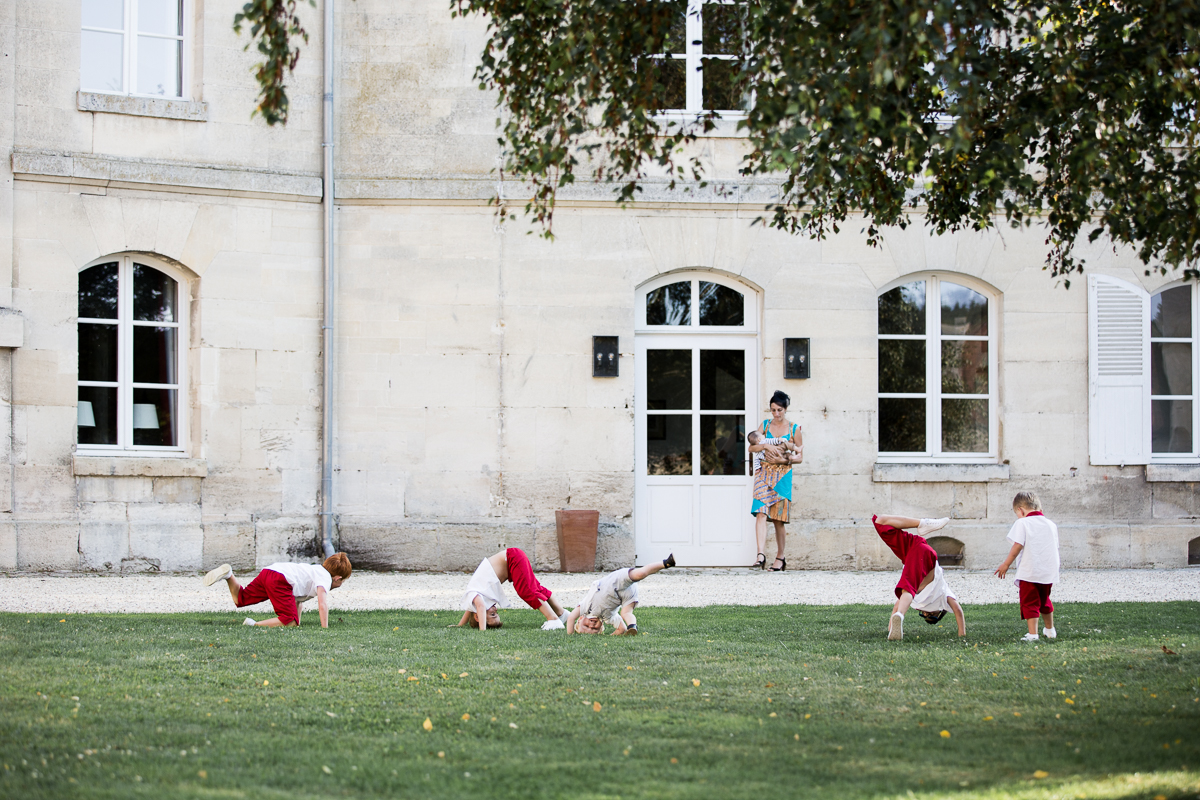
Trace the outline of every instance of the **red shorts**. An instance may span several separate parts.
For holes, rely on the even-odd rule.
[[[552,595],[551,591],[542,586],[535,575],[527,555],[520,548],[507,548],[506,553],[509,575],[514,588],[519,596],[532,608],[536,610],[540,608],[543,602],[548,601]]]
[[[907,591],[914,596],[918,595],[920,585],[938,563],[937,553],[924,538],[890,526],[882,526],[876,522],[877,516],[873,516],[873,523],[880,537],[903,563],[903,569],[900,579],[895,588],[896,597],[900,597],[903,591]]]
[[[299,624],[299,608],[292,586],[282,574],[264,568],[250,584],[240,588],[236,604],[239,608],[269,600],[279,620],[285,625]]]
[[[1043,614],[1049,614],[1055,610],[1050,600],[1052,584],[1043,584],[1024,581],[1017,581],[1020,601],[1021,618],[1025,620],[1035,618]]]

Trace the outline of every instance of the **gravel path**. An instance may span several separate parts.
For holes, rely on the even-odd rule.
[[[890,603],[898,572],[798,571],[774,574],[742,569],[675,569],[650,577],[638,586],[644,606],[694,607],[717,604],[748,605],[800,604],[829,605],[860,603],[879,605]],[[204,588],[198,576],[160,575],[120,576],[17,574],[0,576],[0,612],[37,613],[79,613],[98,612],[147,613],[212,611],[233,612],[224,584]],[[348,610],[402,609],[439,610],[455,608],[470,576],[464,573],[355,573],[347,584],[332,594],[332,608]],[[1167,570],[1065,570],[1053,593],[1056,602],[1151,601],[1185,600],[1200,601],[1200,569]],[[1010,580],[1001,581],[988,572],[947,571],[948,582],[965,605],[987,603],[1017,603],[1017,592]],[[577,603],[597,574],[544,573],[538,578],[570,607]],[[506,588],[513,607],[524,607],[510,587]],[[246,583],[254,573],[241,573],[239,577]]]

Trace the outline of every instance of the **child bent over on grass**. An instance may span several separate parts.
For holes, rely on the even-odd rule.
[[[949,522],[949,518],[933,519],[920,519],[886,515],[873,517],[873,522],[880,537],[904,564],[900,579],[895,588],[896,601],[889,621],[888,640],[902,640],[904,615],[911,605],[930,624],[937,624],[949,609],[954,613],[960,638],[965,636],[965,620],[962,608],[947,584],[936,552],[922,536],[908,533],[905,528],[916,528],[919,534],[927,535],[941,529]]]
[[[510,579],[518,595],[532,608],[541,612],[546,618],[542,630],[561,630],[564,626],[565,610],[552,596],[552,592],[541,585],[534,573],[527,555],[520,548],[508,548],[482,560],[471,579],[461,602],[461,607],[466,610],[457,626],[467,625],[480,630],[503,627],[497,612],[497,607],[508,607],[508,602],[501,585]]]
[[[229,564],[224,564],[209,572],[203,579],[204,585],[209,586],[221,580],[225,580],[235,605],[239,608],[270,600],[277,617],[257,622],[248,616],[244,621],[244,625],[270,627],[300,625],[301,603],[315,596],[317,600],[321,627],[328,628],[328,592],[342,585],[351,576],[351,564],[346,553],[340,552],[326,558],[322,565],[295,563],[277,563],[264,568],[251,583],[243,587],[236,580]]]
[[[612,635],[635,635],[639,632],[633,610],[638,604],[638,592],[636,582],[676,564],[672,553],[663,561],[640,567],[618,569],[594,583],[582,602],[568,616],[566,621],[567,633],[598,634],[604,632],[604,621],[609,621],[617,627]]]
[[[1013,509],[1018,517],[1007,537],[1013,544],[1008,555],[994,573],[1003,580],[1009,567],[1015,565],[1015,582],[1019,591],[1021,616],[1027,623],[1028,632],[1021,641],[1038,641],[1037,623],[1039,615],[1043,621],[1044,633],[1047,639],[1057,639],[1050,593],[1052,586],[1059,578],[1058,530],[1056,525],[1043,515],[1039,498],[1033,491],[1021,491],[1014,497]]]

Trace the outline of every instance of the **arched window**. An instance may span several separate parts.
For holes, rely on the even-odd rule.
[[[715,275],[705,277],[669,275],[652,282],[639,293],[642,298],[638,311],[638,327],[665,330],[691,329],[696,332],[704,332],[733,329],[754,330],[756,313],[753,293],[730,279]]]
[[[878,297],[878,386],[879,454],[882,461],[915,461],[985,462],[996,458],[996,292],[964,276],[933,274],[907,277],[885,289]]]
[[[1195,434],[1197,409],[1195,391],[1197,368],[1197,350],[1195,343],[1197,332],[1197,286],[1194,282],[1163,289],[1150,297],[1150,350],[1151,450],[1153,458],[1194,460],[1198,454]]]
[[[173,270],[139,255],[107,257],[81,270],[78,279],[78,375],[77,440],[80,453],[158,452],[165,454],[183,451],[180,392],[184,382],[184,312],[188,286]]]

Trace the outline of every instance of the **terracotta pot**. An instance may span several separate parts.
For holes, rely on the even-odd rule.
[[[556,532],[559,551],[561,572],[590,572],[595,570],[599,512],[595,510],[563,510],[556,510]]]

